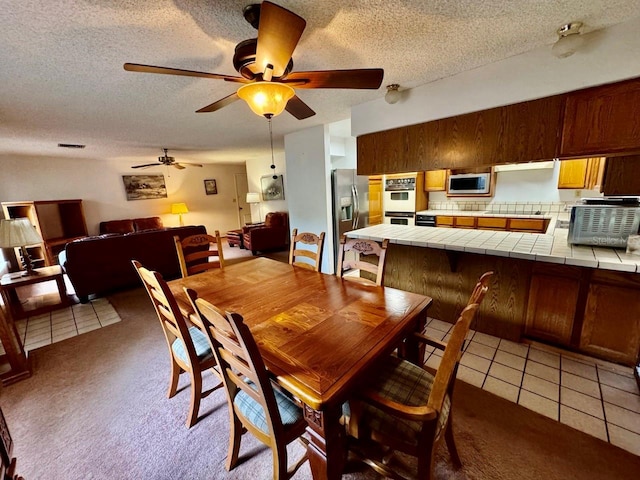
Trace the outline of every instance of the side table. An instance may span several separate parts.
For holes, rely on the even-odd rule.
[[[36,273],[32,275],[24,276],[19,273],[15,274],[5,274],[0,280],[0,293],[2,294],[3,300],[11,316],[14,321],[29,316],[33,316],[56,309],[65,307],[70,304],[67,294],[62,269],[59,265],[52,266],[34,269]],[[56,281],[58,291],[60,298],[60,303],[46,305],[27,311],[24,310],[20,299],[17,294],[16,288],[48,281]]]
[[[244,249],[243,236],[243,232],[241,229],[227,231],[226,235],[227,241],[230,247],[238,246],[240,249]]]

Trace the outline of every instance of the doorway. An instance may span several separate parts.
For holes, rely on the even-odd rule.
[[[246,203],[246,195],[248,191],[248,182],[246,173],[236,173],[234,176],[235,189],[237,208],[239,227],[240,228],[245,225],[252,222],[250,205]]]

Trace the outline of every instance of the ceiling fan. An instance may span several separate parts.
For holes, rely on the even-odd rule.
[[[197,167],[203,167],[203,165],[194,163],[182,162],[179,163],[175,161],[175,158],[167,155],[168,149],[163,148],[164,155],[157,158],[161,165],[172,166],[178,169],[185,169],[185,165]],[[152,163],[146,164],[133,166],[130,168],[147,168],[151,167],[158,166],[158,163]]]
[[[292,55],[305,28],[306,22],[303,18],[292,12],[271,2],[264,1],[260,4],[247,5],[243,11],[244,17],[258,32],[258,37],[242,41],[235,48],[233,64],[241,76],[236,76],[130,63],[124,63],[124,69],[130,71],[218,79],[242,84],[238,91],[198,110],[199,113],[216,111],[242,98],[256,114],[270,118],[280,113],[285,109],[296,118],[301,120],[316,115],[314,111],[296,95],[295,89],[331,88],[358,89],[379,89],[385,72],[381,68],[292,72],[293,68]]]

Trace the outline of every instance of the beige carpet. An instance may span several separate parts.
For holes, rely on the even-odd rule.
[[[20,473],[28,480],[49,479],[223,479],[271,479],[271,453],[249,435],[244,437],[241,452],[245,462],[229,474],[224,468],[228,437],[226,402],[222,390],[204,399],[201,409],[202,418],[191,430],[184,426],[189,399],[189,390],[183,390],[171,400],[165,397],[168,380],[168,356],[164,339],[149,301],[142,288],[109,296],[110,301],[121,317],[121,322],[37,350],[32,354],[34,374],[31,378],[0,390],[0,401],[13,436]],[[640,458],[622,450],[471,386],[459,384],[456,391],[454,426],[464,467],[456,472],[451,468],[446,450],[438,453],[436,479],[528,479],[532,480],[605,479],[638,479]],[[294,478],[306,480],[312,478],[306,464]],[[371,472],[346,475],[352,479],[377,478]],[[209,375],[206,380],[210,383],[215,379]]]

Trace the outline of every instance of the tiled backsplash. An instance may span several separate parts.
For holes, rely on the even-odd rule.
[[[457,201],[435,202],[429,202],[429,210],[473,211],[489,211],[495,213],[522,213],[522,214],[539,212],[544,213],[556,213],[565,212],[567,205],[565,202],[488,202],[474,200],[472,201]]]

